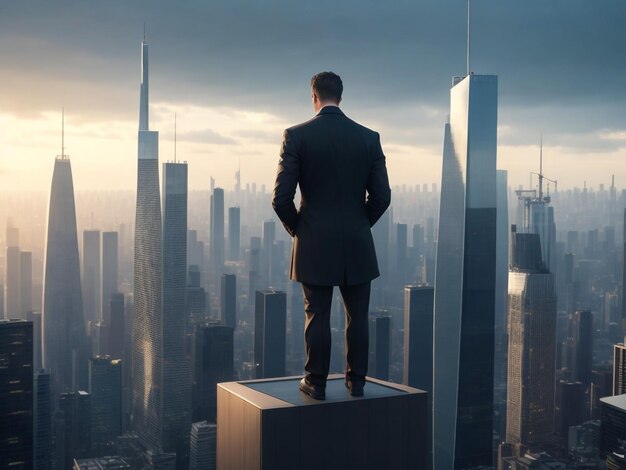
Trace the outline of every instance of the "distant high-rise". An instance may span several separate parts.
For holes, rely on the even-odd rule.
[[[87,341],[82,296],[74,195],[71,165],[69,157],[62,155],[55,159],[50,196],[44,271],[44,286],[42,320],[43,324],[43,367],[50,372],[55,394],[71,391],[86,384],[87,376]]]
[[[404,314],[404,372],[403,383],[412,387],[427,391],[430,395],[432,392],[432,383],[433,353],[432,349],[433,339],[433,300],[434,290],[432,286],[406,286],[404,291],[405,295]]]
[[[623,228],[623,246],[622,269],[622,300],[621,304],[622,332],[626,337],[626,208],[624,209]]]
[[[369,318],[370,340],[370,356],[368,370],[368,375],[383,380],[389,380],[389,374],[391,347],[391,317],[385,314],[377,313],[371,313]]]
[[[186,334],[185,297],[187,286],[186,276],[187,272],[187,210],[188,168],[187,163],[170,163],[163,164],[163,256],[162,341],[161,402],[163,440],[161,445],[166,452],[173,452],[182,445],[187,448],[185,440],[189,435],[191,423],[191,375],[190,364],[185,351]]]
[[[7,469],[29,469],[33,467],[33,332],[32,323],[24,320],[0,320],[0,468]]]
[[[286,361],[286,295],[284,291],[266,290],[256,291],[255,300],[255,323],[254,346],[254,358],[256,369],[256,378],[271,378],[285,375]]]
[[[33,396],[34,408],[33,414],[34,422],[34,431],[33,438],[34,452],[33,456],[34,462],[33,469],[38,470],[48,470],[51,468],[52,452],[52,407],[53,407],[51,386],[49,373],[43,370],[37,370],[34,375],[33,389],[34,397]]]
[[[575,350],[574,379],[581,382],[587,386],[590,384],[591,380],[593,353],[593,312],[586,310],[576,311],[573,319]]]
[[[229,254],[228,259],[234,261],[238,261],[240,257],[240,207],[230,207],[228,210],[229,237],[228,235],[229,243]]]
[[[216,468],[216,438],[217,428],[216,424],[208,423],[207,421],[197,422],[192,424],[191,432],[190,453],[190,470],[212,470]]]
[[[93,325],[101,319],[101,281],[100,230],[84,230],[83,235],[82,282],[85,320]]]
[[[224,247],[225,243],[224,236],[224,190],[218,187],[213,190],[211,198],[211,210],[210,219],[211,227],[210,250],[210,261],[212,268],[213,279],[216,281],[223,268],[225,257],[225,252]]]
[[[408,232],[408,228],[407,224],[402,224],[398,223],[396,226],[396,285],[399,287],[404,285],[407,281],[408,266],[407,265],[407,250],[408,244],[407,240]]]
[[[109,308],[108,346],[107,350],[109,355],[114,359],[124,359],[124,353],[125,321],[125,302],[124,295],[120,293],[115,293],[110,295]]]
[[[220,300],[221,310],[220,308],[221,319],[224,324],[234,329],[236,328],[237,322],[236,297],[236,274],[227,274],[225,273],[221,275],[221,293]]]
[[[601,405],[601,430],[599,444],[600,457],[603,458],[616,452],[623,462],[626,434],[626,395],[622,395],[617,396],[607,397],[600,399]],[[616,466],[612,468],[623,468],[623,466]],[[608,465],[607,469],[612,469]]]
[[[562,448],[566,450],[568,443],[568,433],[571,426],[579,425],[585,421],[585,392],[586,388],[584,384],[580,382],[568,382],[562,380],[557,384],[555,398],[555,432],[561,443]]]
[[[20,294],[20,251],[18,246],[8,246],[6,254],[6,319],[21,319]]]
[[[207,316],[207,297],[205,289],[201,285],[201,274],[197,265],[192,265],[188,267],[187,294],[187,320],[190,333],[193,322],[201,322],[205,320]]]
[[[142,45],[142,78],[140,92],[140,112],[138,138],[138,162],[133,286],[132,345],[132,427],[137,433],[145,446],[149,448],[161,448],[163,425],[162,420],[162,333],[163,329],[162,316],[162,226],[159,181],[158,154],[158,132],[149,130],[148,97],[148,44],[143,40]]]
[[[272,253],[272,248],[274,244],[276,233],[276,223],[272,220],[267,220],[263,224],[261,260],[261,280],[264,285],[260,287],[265,288],[269,286],[270,274],[270,268]]]
[[[233,381],[233,328],[218,323],[196,324],[194,335],[194,343],[192,353],[194,370],[193,375],[193,421],[206,420],[210,422],[216,422],[217,392],[217,383]]]
[[[108,324],[110,321],[110,307],[111,295],[118,292],[118,232],[102,232],[102,286],[101,290],[102,302],[102,319]]]
[[[455,78],[451,91],[450,121],[445,127],[440,210],[436,265],[434,312],[434,373],[433,396],[434,411],[433,430],[435,468],[456,469],[492,464],[495,294],[496,221],[496,151],[497,129],[497,76],[470,74]]]
[[[32,252],[26,251],[20,251],[20,259],[19,257],[20,265],[19,271],[20,285],[19,289],[20,295],[20,318],[27,319],[33,308],[32,304],[33,290],[32,267]]]
[[[551,443],[554,427],[555,365],[556,337],[556,298],[554,274],[550,273],[543,261],[539,233],[518,233],[512,231],[512,261],[509,276],[508,327],[509,333],[508,358],[507,413],[506,441],[513,444],[522,445],[534,449],[546,448]]]
[[[617,395],[626,394],[626,346],[623,344],[616,344],[614,347],[613,376],[613,395]]]
[[[122,434],[122,361],[118,359],[112,359],[108,357],[89,358],[89,389],[91,396],[91,432],[92,448],[97,456],[110,455],[116,437]]]
[[[85,458],[91,456],[91,395],[85,391],[76,391],[78,392],[64,393],[60,395],[58,404],[60,421],[63,435],[59,436],[58,429],[56,434],[57,448],[57,469],[72,469],[74,458]]]

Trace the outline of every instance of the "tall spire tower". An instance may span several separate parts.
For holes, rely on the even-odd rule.
[[[83,309],[77,235],[75,204],[71,163],[64,150],[64,114],[62,111],[62,152],[55,160],[49,202],[44,273],[43,322],[43,366],[50,374],[56,393],[75,391],[79,387],[86,387],[86,333]]]
[[[433,420],[434,468],[454,470],[492,465],[495,301],[496,283],[496,177],[498,78],[494,75],[477,75],[470,70],[468,41],[467,75],[454,78],[450,94],[450,122],[445,126],[439,223],[439,241],[437,247],[434,296],[434,329]]]
[[[144,37],[141,46],[141,76],[138,142],[138,162],[134,262],[134,308],[132,324],[132,360],[133,366],[132,389],[132,426],[146,447],[155,450],[162,449],[163,422],[162,407],[162,234],[158,160],[158,132],[149,130],[148,67],[148,45]]]

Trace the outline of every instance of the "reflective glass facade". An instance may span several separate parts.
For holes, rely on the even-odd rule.
[[[47,235],[44,272],[43,323],[43,367],[50,372],[55,392],[60,393],[71,391],[78,387],[86,388],[87,374],[86,328],[84,319],[76,222],[76,215],[71,164],[69,158],[60,157],[55,160],[49,204]]]
[[[441,197],[435,285],[433,398],[433,412],[434,468],[460,469],[492,464],[495,277],[496,237],[496,157],[497,123],[497,76],[472,74],[456,81],[451,90],[450,122],[445,128]]]
[[[142,72],[140,126],[138,137],[138,171],[135,227],[133,300],[132,337],[132,426],[146,446],[150,448],[160,447],[162,436],[161,407],[161,381],[162,345],[161,341],[162,321],[162,233],[158,162],[158,132],[148,131],[148,45],[142,42]]]

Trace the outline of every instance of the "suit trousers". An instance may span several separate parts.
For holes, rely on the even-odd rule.
[[[307,379],[313,384],[325,386],[330,367],[331,349],[331,339],[330,316],[334,286],[323,286],[311,285],[302,283],[306,319],[304,332],[306,356],[305,370]],[[344,303],[346,315],[345,343],[346,347],[346,378],[354,382],[364,383],[367,373],[369,349],[369,328],[368,317],[371,281],[361,284],[348,286],[344,285],[339,287]]]

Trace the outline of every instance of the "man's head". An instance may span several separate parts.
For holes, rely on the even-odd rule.
[[[332,72],[320,72],[312,77],[311,82],[311,90],[313,105],[316,114],[323,106],[330,105],[338,105],[341,101],[343,86],[340,76]]]

